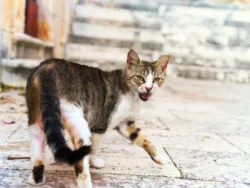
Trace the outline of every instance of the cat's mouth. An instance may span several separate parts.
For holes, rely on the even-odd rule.
[[[139,96],[141,100],[146,101],[150,98],[152,94],[148,92],[146,93],[139,93]]]

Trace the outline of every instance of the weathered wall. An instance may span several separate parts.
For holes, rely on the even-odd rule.
[[[38,38],[43,41],[55,43],[55,56],[60,57],[64,57],[64,52],[63,48],[66,40],[67,40],[68,32],[70,24],[69,22],[71,14],[72,4],[73,2],[66,0],[42,0],[37,2],[41,8],[39,12],[39,27]],[[2,34],[1,46],[5,46],[6,50],[6,54],[5,58],[15,58],[15,55],[12,54],[13,51],[12,46],[15,33],[24,33],[25,21],[25,0],[1,0],[1,16],[2,22],[0,26],[0,31]]]
[[[165,11],[162,13],[163,23],[162,32],[165,34],[164,51],[171,53],[175,56],[174,63],[179,65],[212,68],[242,70],[250,70],[250,11],[223,10],[219,9],[186,7],[165,7]],[[238,81],[249,81],[250,75],[241,72],[241,75],[232,75],[227,79],[232,79]],[[224,80],[228,76],[221,73],[217,75],[217,79]]]
[[[0,0],[0,60],[3,55],[3,4],[2,0]]]
[[[68,0],[41,0],[37,1],[38,5],[38,21],[37,33],[35,27],[34,36],[32,32],[32,37],[24,32],[25,28],[25,12],[26,0],[0,0],[1,7],[0,37],[0,59],[1,75],[1,83],[6,86],[15,87],[24,87],[27,79],[29,70],[33,67],[38,65],[42,61],[53,56],[60,58],[64,58],[64,46],[67,39],[70,23],[70,19],[73,2]]]
[[[54,52],[54,56],[63,58],[65,56],[64,53],[64,48],[67,41],[70,30],[71,24],[71,19],[73,10],[73,6],[74,2],[72,1],[65,0],[61,1],[62,0],[56,0],[58,1],[54,1],[53,7],[54,13],[53,29],[55,44],[56,46]]]
[[[105,61],[111,62],[119,68],[119,62],[124,63],[127,49],[130,48],[135,48],[142,58],[152,59],[156,59],[159,55],[167,53],[173,56],[173,60],[169,67],[169,74],[175,76],[179,76],[203,79],[215,79],[240,82],[250,82],[250,7],[236,7],[231,4],[216,4],[206,0],[201,1],[193,0],[157,0],[153,1],[149,0],[135,0],[131,1],[121,0],[88,0],[80,1],[79,5],[75,7],[75,13],[72,25],[72,30],[70,39],[66,49],[66,57],[73,60],[78,60],[82,63],[88,63],[97,66]]]

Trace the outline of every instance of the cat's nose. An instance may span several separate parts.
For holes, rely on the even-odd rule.
[[[145,87],[148,93],[149,92],[150,92],[152,88],[153,87]]]

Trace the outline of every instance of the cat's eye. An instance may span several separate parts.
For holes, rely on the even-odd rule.
[[[135,76],[134,77],[134,78],[142,82],[146,82],[145,81],[144,77],[137,75]]]
[[[158,77],[154,78],[153,82],[163,82],[163,79]]]

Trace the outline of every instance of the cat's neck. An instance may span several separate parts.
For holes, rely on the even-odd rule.
[[[108,72],[106,73],[110,76],[108,77],[112,77],[112,78],[116,84],[119,91],[121,95],[128,94],[132,96],[133,96],[137,93],[136,92],[131,90],[128,85],[126,81],[125,70],[121,69],[117,69],[119,70],[110,71],[112,72]]]

